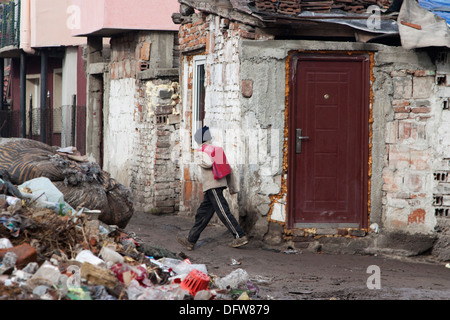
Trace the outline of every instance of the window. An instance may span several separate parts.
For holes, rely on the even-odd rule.
[[[192,148],[197,148],[197,144],[194,139],[194,135],[196,131],[204,125],[205,109],[205,72],[206,58],[203,56],[198,56],[193,58],[193,93],[192,116]]]

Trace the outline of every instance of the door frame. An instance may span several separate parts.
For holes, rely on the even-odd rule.
[[[291,229],[296,228],[294,223],[295,219],[294,197],[295,183],[294,179],[295,175],[295,115],[295,106],[297,102],[297,96],[295,92],[297,76],[297,67],[299,61],[336,62],[343,61],[358,62],[362,64],[362,88],[363,88],[361,105],[364,106],[362,117],[362,130],[363,134],[361,143],[364,146],[361,158],[363,162],[361,170],[363,171],[361,175],[361,203],[359,225],[359,229],[367,229],[368,225],[370,208],[370,156],[371,148],[369,135],[371,131],[370,110],[370,59],[369,54],[362,52],[339,52],[331,51],[328,53],[319,53],[297,52],[292,54],[288,62],[289,80],[288,86],[289,90],[288,95],[288,146],[288,150],[287,154],[288,160],[287,189],[287,227]],[[322,223],[317,223],[317,228],[330,228]]]

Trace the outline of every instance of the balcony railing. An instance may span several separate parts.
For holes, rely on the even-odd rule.
[[[8,46],[13,46],[18,47],[20,42],[20,0],[11,0],[5,3],[0,3],[0,49]]]

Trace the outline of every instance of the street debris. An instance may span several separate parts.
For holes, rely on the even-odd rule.
[[[165,300],[258,299],[259,288],[250,279],[245,270],[238,269],[221,278],[209,273],[205,265],[192,263],[183,252],[177,254],[159,246],[138,241],[135,236],[123,231],[133,213],[133,205],[129,190],[119,184],[97,165],[90,163],[73,148],[58,149],[33,140],[0,138],[0,300]],[[241,264],[233,259],[231,263]]]
[[[259,289],[255,282],[251,281],[246,271],[239,268],[224,277],[219,277],[208,273],[206,265],[193,263],[182,253],[177,254],[159,246],[139,242],[135,237],[116,225],[108,225],[98,219],[98,212],[85,208],[75,209],[64,201],[64,195],[55,188],[48,178],[39,177],[13,187],[20,198],[9,195],[0,198],[0,300],[189,300],[234,299],[238,300],[259,299]]]
[[[293,289],[288,291],[291,294],[300,294],[298,295],[307,294],[312,294],[313,292],[313,291],[305,289]]]
[[[239,268],[222,278],[209,274],[205,265],[192,263],[188,258],[174,258],[175,254],[155,246],[153,251],[150,244],[142,245],[123,230],[114,225],[107,225],[83,212],[74,214],[58,213],[48,208],[33,208],[28,205],[29,199],[24,198],[18,205],[8,207],[1,215],[14,217],[8,221],[15,224],[13,229],[0,225],[0,300],[160,300],[170,300],[193,299],[199,300],[222,299],[257,299],[259,291],[257,285],[251,282],[245,270]],[[145,255],[149,251],[170,253],[170,257],[155,257]]]
[[[241,264],[241,262],[233,258],[231,260],[230,266],[242,265]]]
[[[0,191],[7,192],[11,195],[20,198],[13,185],[20,185],[34,179],[43,177],[48,178],[63,196],[66,203],[75,209],[84,207],[93,210],[102,210],[98,219],[107,224],[125,228],[134,213],[134,206],[131,191],[111,177],[109,173],[102,170],[98,164],[90,162],[73,147],[63,148],[53,147],[35,140],[19,138],[0,138],[0,185]]]

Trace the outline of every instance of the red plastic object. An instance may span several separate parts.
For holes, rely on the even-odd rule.
[[[209,276],[202,272],[196,269],[193,269],[186,277],[182,282],[181,285],[180,285],[182,289],[187,290],[189,291],[190,295],[195,296],[195,295],[198,291],[205,290],[209,287],[208,286],[210,280]]]

